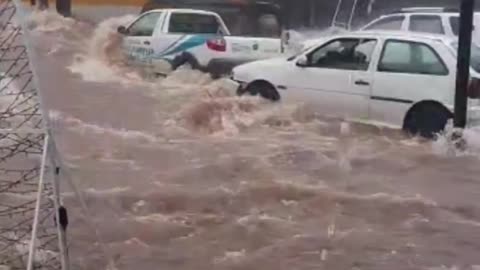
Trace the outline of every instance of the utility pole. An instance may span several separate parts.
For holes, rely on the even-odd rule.
[[[473,17],[475,0],[461,0],[460,21],[460,25],[458,45],[457,60],[456,90],[455,95],[454,122],[454,127],[462,129],[466,127],[467,111],[467,91],[470,75],[470,63],[471,49],[473,25]]]
[[[65,17],[71,17],[71,0],[56,0],[56,9],[58,13]]]

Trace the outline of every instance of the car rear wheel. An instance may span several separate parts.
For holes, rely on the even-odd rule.
[[[403,129],[407,132],[412,135],[419,135],[425,138],[432,139],[439,133],[443,131],[449,119],[453,117],[452,113],[446,108],[440,104],[433,103],[427,102],[429,103],[420,104],[413,107],[407,114],[405,118]]]
[[[262,97],[268,100],[273,101],[278,101],[280,100],[280,96],[274,86],[267,82],[263,81],[257,81],[252,83],[251,83],[246,87],[245,92],[249,93],[251,95],[255,96],[259,94]]]

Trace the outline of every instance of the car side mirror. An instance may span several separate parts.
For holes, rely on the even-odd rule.
[[[299,57],[296,62],[296,65],[300,67],[307,67],[308,65],[308,58],[304,55],[303,55]]]
[[[128,31],[125,26],[120,26],[117,28],[117,32],[121,34],[125,34],[124,35],[128,33]]]

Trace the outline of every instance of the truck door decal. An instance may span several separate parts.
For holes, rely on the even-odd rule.
[[[161,58],[165,56],[174,54],[185,51],[192,48],[205,44],[210,37],[210,35],[192,35],[187,37],[184,41],[179,41],[185,37],[185,36],[176,41],[173,45],[168,47],[167,49],[156,55],[155,54],[155,58]]]

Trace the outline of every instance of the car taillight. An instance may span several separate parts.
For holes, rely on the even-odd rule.
[[[480,99],[480,79],[476,78],[471,78],[469,82],[467,94],[469,98],[474,99]]]
[[[226,50],[226,42],[224,38],[215,38],[207,41],[207,47],[212,50],[217,51],[225,52]]]

